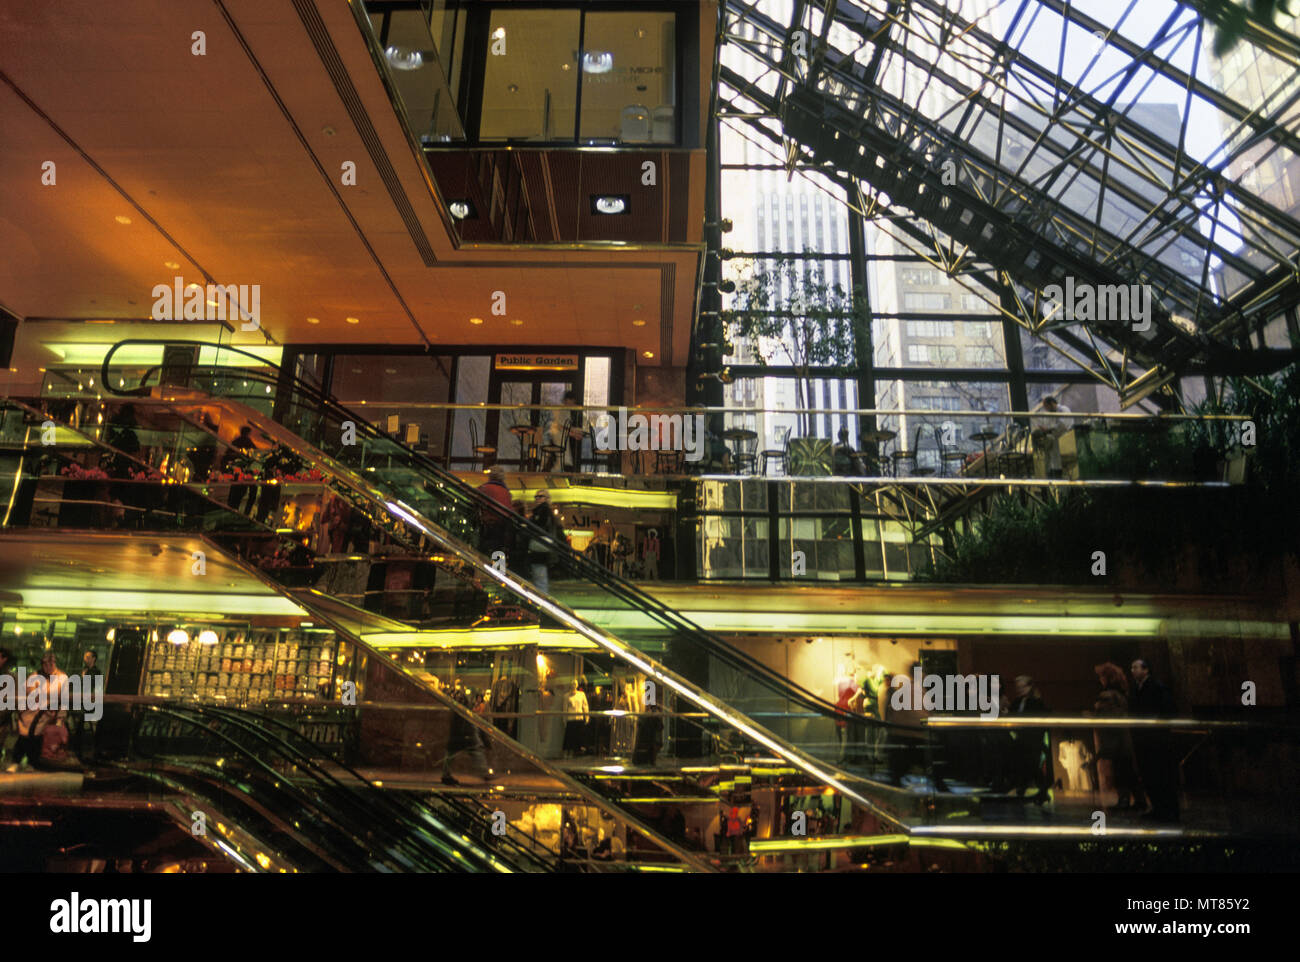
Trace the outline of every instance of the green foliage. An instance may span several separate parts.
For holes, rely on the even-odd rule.
[[[1041,503],[1018,493],[996,497],[971,532],[956,536],[947,557],[938,560],[925,579],[944,582],[1070,584],[1139,583],[1152,588],[1186,585],[1214,586],[1246,581],[1256,584],[1276,575],[1280,559],[1300,551],[1300,505],[1294,495],[1300,488],[1300,365],[1273,379],[1230,379],[1221,397],[1201,406],[1201,413],[1245,414],[1255,422],[1257,445],[1250,450],[1251,467],[1245,485],[1224,489],[1191,488],[1170,490],[1133,487],[1102,489],[1068,489]],[[1116,477],[1142,468],[1145,458],[1188,458],[1198,446],[1209,447],[1217,458],[1239,451],[1239,428],[1205,423],[1180,434],[1129,435],[1120,439],[1111,456]],[[1106,552],[1109,576],[1103,581],[1090,574],[1092,552]]]

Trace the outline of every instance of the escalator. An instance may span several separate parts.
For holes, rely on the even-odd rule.
[[[311,871],[418,872],[499,872],[540,870],[535,860],[512,863],[517,852],[490,852],[460,827],[431,812],[407,804],[321,756],[318,749],[288,742],[261,722],[236,711],[179,705],[111,706],[105,720],[110,730],[130,736],[104,746],[121,752],[113,767],[184,797],[194,808],[185,820],[192,823],[200,813],[205,833],[211,831],[219,848],[248,869]],[[263,847],[253,854],[233,843],[227,820],[239,825],[240,833]]]
[[[584,785],[523,750],[500,730],[439,692],[420,685],[387,656],[361,642],[335,621],[337,613],[366,614],[345,604],[315,610],[311,602],[327,600],[317,594],[299,608],[319,627],[329,627],[354,651],[348,661],[361,664],[352,677],[362,699],[352,711],[357,729],[366,733],[353,753],[356,762],[384,775],[400,774],[405,785],[401,795],[417,790],[435,816],[473,839],[488,839],[494,848],[514,848],[526,864],[553,864],[548,870],[636,870],[652,865],[660,869],[706,871],[711,868]],[[0,468],[9,490],[3,528],[45,532],[38,548],[56,570],[85,555],[78,533],[109,527],[119,533],[95,541],[94,556],[124,557],[141,547],[155,554],[168,547],[188,560],[194,547],[203,550],[208,568],[223,581],[243,577],[239,592],[265,581],[265,595],[286,589],[237,559],[283,555],[286,535],[211,498],[193,485],[164,484],[157,471],[65,424],[53,422],[52,414],[11,399],[0,400]],[[512,809],[584,810],[629,841],[629,857],[623,865],[603,865],[520,837],[516,825],[491,818],[505,800]],[[477,739],[496,767],[492,785],[461,792],[439,791],[439,762],[450,753],[449,743],[458,727],[462,738]],[[203,780],[220,772],[204,769],[203,751],[193,751],[182,769],[155,767],[154,779],[168,778],[173,789],[203,795]],[[218,708],[205,708],[204,723],[222,722],[220,750],[238,733],[257,758],[257,739],[266,736],[242,714],[239,727]],[[294,864],[314,869],[347,867],[353,863],[286,843]],[[260,723],[280,731],[280,739],[298,747],[297,768],[315,763],[310,744],[268,715]],[[13,564],[0,565],[8,586],[24,587],[22,564],[8,547]],[[336,758],[350,791],[370,779]],[[262,829],[273,834],[285,830],[264,811]],[[156,709],[173,713],[192,710],[169,700]],[[425,747],[416,760],[407,759],[411,739]],[[222,802],[241,802],[236,793],[223,792]],[[190,604],[206,609],[192,591]],[[168,609],[181,618],[184,609]]]
[[[158,402],[226,445],[248,424],[274,448],[292,448],[321,470],[391,536],[411,548],[443,552],[467,573],[550,624],[567,629],[654,681],[682,712],[700,717],[673,732],[681,757],[771,760],[792,766],[806,779],[844,794],[886,824],[898,828],[901,815],[914,816],[931,807],[913,797],[891,800],[909,811],[892,813],[878,802],[885,786],[872,778],[879,768],[863,757],[836,764],[841,751],[836,724],[858,729],[847,741],[866,745],[870,730],[884,727],[858,715],[844,712],[702,629],[588,558],[556,545],[549,594],[543,594],[514,574],[492,566],[493,538],[520,545],[544,534],[525,519],[490,502],[430,458],[402,446],[309,385],[249,354],[244,367],[195,366],[182,384],[119,387],[112,355],[126,345],[177,345],[178,341],[122,341],[104,359],[101,375],[114,394]],[[628,637],[588,621],[574,611],[598,593],[604,618],[625,625]],[[919,733],[891,726],[889,742],[897,735],[910,752]],[[245,353],[236,348],[193,343],[194,347],[218,348],[236,357]]]
[[[678,729],[671,764],[616,764],[547,773],[552,782],[638,826],[652,813],[675,807],[718,810],[720,784],[769,779],[786,793],[837,792],[866,817],[855,821],[854,839],[818,839],[821,851],[936,842],[947,837],[1038,836],[1055,830],[1047,819],[1027,828],[1016,812],[1025,801],[944,783],[948,769],[982,752],[987,736],[883,726],[849,715],[864,743],[873,731],[884,731],[885,766],[860,757],[835,766],[837,710],[786,682],[766,684],[766,670],[747,670],[746,657],[655,604],[635,605],[639,592],[597,567],[588,578],[586,560],[559,551],[561,576],[553,578],[549,596],[502,570],[427,519],[434,512],[474,543],[488,507],[452,475],[402,454],[404,450],[320,397],[315,412],[297,406],[298,419],[324,438],[322,428],[352,420],[359,444],[337,446],[344,465],[274,421],[295,409],[277,404],[264,414],[237,400],[208,393],[215,386],[256,386],[238,397],[256,401],[280,372],[202,372],[208,392],[172,387],[124,401],[90,401],[78,412],[64,402],[31,401],[24,414],[35,422],[61,404],[60,418],[86,421],[82,435],[92,444],[102,416],[111,421],[124,403],[137,405],[142,422],[170,424],[167,444],[152,443],[137,465],[164,465],[184,484],[172,486],[228,515],[231,506],[217,497],[233,486],[194,476],[191,442],[226,444],[246,425],[265,438],[269,451],[289,444],[320,469],[318,488],[365,511],[373,556],[397,549],[430,561],[441,578],[430,593],[450,599],[432,618],[390,611],[384,614],[313,587],[313,581],[279,585],[315,617],[356,641],[358,650],[388,674],[391,705],[370,697],[358,712],[400,717],[416,702],[469,716],[430,688],[420,669],[383,644],[383,634],[439,639],[461,634],[479,646],[491,645],[492,632],[557,633],[618,664],[636,667],[662,687],[668,724]],[[453,806],[468,838],[481,837],[493,789],[486,784],[472,791],[437,791],[436,776],[399,785],[373,760],[352,766],[364,778],[425,797],[450,820]],[[361,740],[377,752],[402,753],[421,739],[404,723],[371,725]],[[699,840],[653,830],[643,833],[690,870],[710,860]],[[573,611],[598,591],[623,626],[618,635]],[[882,773],[896,757],[906,760],[911,784],[888,784]],[[540,767],[547,767],[510,733],[497,741]],[[801,841],[786,839],[766,847],[785,858],[802,856]],[[276,537],[288,537],[246,505],[243,523],[254,521]],[[550,788],[506,786],[506,791],[547,797]],[[659,642],[653,658],[628,640]],[[216,543],[228,535],[211,524],[204,533]],[[511,519],[516,531],[536,533],[523,519]],[[715,692],[726,687],[727,702],[702,692],[705,685]],[[1000,826],[979,824],[995,809]],[[502,613],[532,612],[511,622]],[[437,763],[422,769],[431,777]]]

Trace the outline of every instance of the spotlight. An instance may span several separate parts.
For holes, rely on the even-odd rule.
[[[591,202],[592,214],[615,215],[627,213],[630,199],[629,195],[591,195]]]

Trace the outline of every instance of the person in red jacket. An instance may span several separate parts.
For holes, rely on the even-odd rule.
[[[491,559],[495,552],[502,551],[505,558],[509,559],[511,546],[511,526],[502,514],[490,507],[484,506],[481,512],[481,528],[480,551]],[[505,471],[500,465],[494,465],[489,471],[488,480],[479,489],[482,494],[505,512],[514,513],[513,498],[505,482]]]

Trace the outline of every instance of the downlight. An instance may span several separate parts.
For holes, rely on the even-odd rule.
[[[593,213],[607,215],[617,215],[627,213],[630,199],[627,195],[593,195],[592,200],[592,207]]]
[[[422,53],[416,50],[410,50],[397,46],[388,46],[385,51],[385,56],[388,62],[395,70],[404,71],[410,71],[417,70],[423,67],[425,62]]]
[[[473,207],[467,200],[460,199],[449,202],[449,211],[453,217],[458,220],[463,220],[469,218],[473,215]]]

